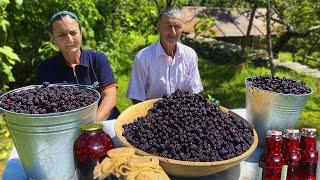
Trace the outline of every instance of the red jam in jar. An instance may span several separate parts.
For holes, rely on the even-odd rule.
[[[279,180],[281,179],[282,167],[284,164],[284,160],[282,154],[282,144],[283,146],[282,131],[270,130],[267,132],[267,136],[265,142],[265,152],[263,160],[263,173],[262,178],[265,180]]]
[[[298,129],[286,129],[284,132],[283,138],[284,144],[283,149],[284,163],[287,170],[287,174],[286,179],[289,180],[299,180],[299,169],[301,157],[299,148],[300,134]]]
[[[302,128],[302,132],[300,146],[301,157],[300,172],[300,179],[307,180],[316,180],[317,163],[318,159],[318,152],[316,148],[316,140],[317,142],[316,135],[316,129],[314,128]]]
[[[112,140],[109,135],[102,130],[103,126],[102,124],[95,124],[89,123],[91,124],[85,124],[80,126],[81,133],[79,137],[75,141],[73,149],[77,176],[79,180],[86,179],[93,179],[93,171],[94,167],[106,157],[106,152],[111,149],[116,148]]]

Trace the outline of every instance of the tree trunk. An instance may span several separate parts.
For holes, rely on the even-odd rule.
[[[245,49],[248,44],[251,48],[251,37],[250,35],[253,23],[255,13],[258,6],[257,5],[257,1],[254,1],[254,4],[251,9],[250,15],[249,22],[246,34],[245,40],[242,44],[241,49],[241,54],[243,58],[244,56]]]
[[[248,28],[246,34],[246,42],[251,42],[251,37],[250,35],[252,27],[255,14],[257,7],[258,7],[257,2],[258,1],[255,1],[253,7],[252,7],[249,21]],[[251,48],[251,43],[249,45]]]
[[[271,25],[270,21],[271,17],[271,13],[270,0],[268,0],[267,10],[266,14],[267,30],[267,47],[269,63],[271,71],[271,75],[274,76],[275,74],[275,68],[273,62],[273,54],[272,47],[271,30]]]

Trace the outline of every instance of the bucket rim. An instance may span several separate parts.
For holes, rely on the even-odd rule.
[[[94,102],[89,105],[76,109],[68,111],[54,113],[36,114],[19,113],[11,111],[4,109],[0,106],[0,113],[4,112],[16,115],[22,115],[28,117],[41,117],[54,116],[58,116],[72,113],[77,112],[95,105],[100,100],[101,96],[99,92],[91,86],[87,85],[74,84],[70,84],[52,83],[54,84],[49,84],[49,86],[77,86],[84,89],[87,89],[94,92],[98,94],[98,99]],[[30,86],[19,87],[21,88],[14,89],[5,93],[0,96],[0,99],[2,99],[2,97],[14,92],[17,92],[23,90],[31,89],[36,87],[40,87],[43,85],[28,85]],[[1,100],[0,103],[1,105]]]
[[[310,87],[305,84],[308,88],[310,88],[310,92],[311,93],[305,94],[299,94],[301,95],[293,94],[288,94],[273,92],[267,90],[261,89],[252,85],[248,81],[249,78],[256,77],[254,76],[250,77],[247,77],[245,80],[245,85],[248,86],[249,86],[255,89],[265,92],[272,94],[278,95],[289,96],[302,97],[309,96],[314,93],[313,92],[312,87],[311,89]]]

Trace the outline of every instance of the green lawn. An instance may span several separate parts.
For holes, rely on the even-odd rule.
[[[0,116],[0,179],[2,179],[2,173],[5,167],[4,166],[8,156],[9,156],[10,153],[12,148],[12,141],[10,137],[9,138],[9,133],[7,129],[8,128],[1,128],[2,127],[4,127],[5,121],[4,123],[1,113]]]
[[[132,105],[131,100],[126,97],[126,94],[128,86],[129,78],[130,78],[129,75],[123,75],[119,77],[118,78],[118,98],[117,107],[118,107],[121,112]]]
[[[292,54],[293,53],[287,52],[280,52],[278,55],[278,60],[283,61],[293,61]]]
[[[304,59],[300,56],[297,56],[297,54],[293,60],[292,53],[290,52],[280,52],[278,55],[278,60],[283,61],[288,61],[293,62],[291,61],[297,62],[308,65],[309,67],[314,68],[320,69],[320,59],[316,59],[315,57],[309,56],[307,56],[309,57]]]

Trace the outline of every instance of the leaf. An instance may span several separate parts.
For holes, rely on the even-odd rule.
[[[32,43],[30,42],[29,38],[28,38],[25,36],[22,36],[18,37],[18,40],[19,44],[22,48],[31,47],[32,47]]]
[[[0,47],[0,53],[3,53],[6,57],[7,55],[10,64],[14,65],[15,64],[15,60],[16,61],[20,62],[20,58],[17,56],[18,55],[14,53],[11,47],[7,46],[2,46],[4,47]],[[14,61],[11,61],[12,60]]]
[[[23,5],[23,0],[15,0],[16,3],[18,7],[21,7],[22,3]]]
[[[10,1],[8,0],[0,0],[0,6],[6,7],[5,6],[10,3]]]
[[[10,136],[10,132],[8,130],[4,133],[4,137],[9,138]]]
[[[6,32],[7,32],[7,26],[11,25],[10,24],[7,20],[3,19],[1,22],[0,26],[1,26],[3,31]]]
[[[3,151],[0,155],[0,160],[3,160],[7,158],[9,154],[9,153],[4,151],[4,153]]]
[[[5,63],[2,63],[3,69],[3,71],[7,76],[9,82],[15,82],[15,79],[11,71],[12,70],[12,66],[9,65]]]

